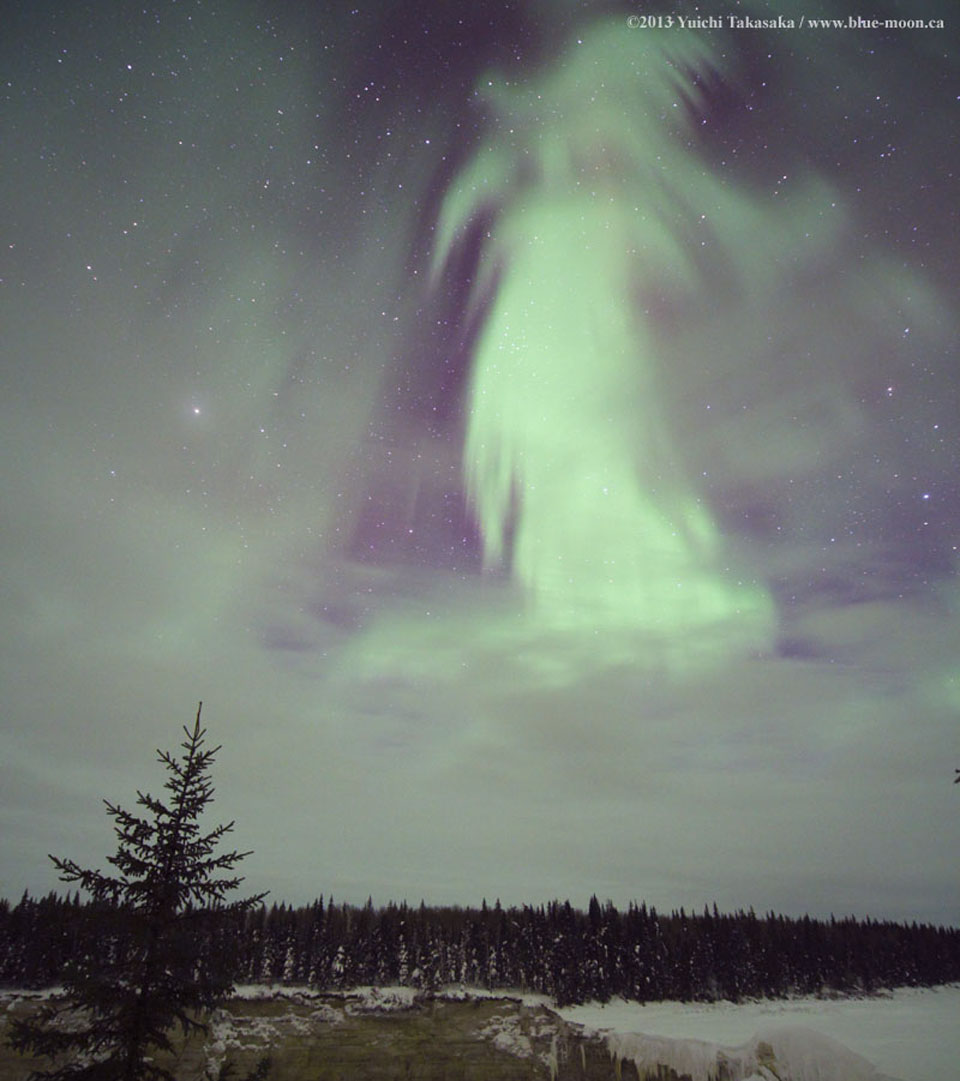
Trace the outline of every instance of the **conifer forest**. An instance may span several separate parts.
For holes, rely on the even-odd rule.
[[[447,985],[544,993],[562,1005],[620,997],[632,1001],[741,999],[793,995],[871,993],[899,987],[928,986],[960,980],[960,929],[851,918],[812,919],[740,911],[730,914],[706,907],[700,912],[673,911],[668,915],[640,902],[622,910],[593,896],[585,913],[564,900],[536,906],[502,907],[499,902],[475,908],[398,904],[355,906],[321,898],[308,906],[259,905],[213,926],[223,940],[209,946],[237,958],[236,978],[239,983],[275,983],[343,990],[359,986],[413,986],[429,991]],[[83,903],[79,896],[52,893],[40,899],[25,894],[17,904],[0,900],[0,985],[34,989],[57,985],[67,966],[94,951],[105,958],[123,952],[119,921],[107,903]]]

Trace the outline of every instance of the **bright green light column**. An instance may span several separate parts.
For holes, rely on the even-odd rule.
[[[683,220],[685,178],[701,193],[702,169],[676,138],[677,116],[669,111],[681,76],[665,51],[650,48],[638,67],[639,40],[619,24],[570,49],[555,73],[515,88],[488,81],[487,93],[500,117],[494,134],[450,194],[440,224],[440,256],[455,241],[460,226],[484,199],[497,198],[506,206],[490,238],[482,274],[500,272],[497,293],[476,349],[470,386],[464,469],[468,491],[482,529],[486,562],[493,567],[509,560],[510,573],[528,590],[537,622],[558,628],[634,627],[671,635],[734,618],[767,620],[771,606],[766,596],[718,572],[719,538],[714,523],[672,454],[673,435],[661,420],[661,400],[657,392],[654,334],[641,300],[642,292],[696,291],[698,271],[688,255],[690,222]],[[690,62],[706,62],[702,44],[690,45]]]

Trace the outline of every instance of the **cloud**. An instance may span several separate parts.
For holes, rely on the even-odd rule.
[[[132,82],[157,124],[140,137],[99,105],[135,75],[88,73],[79,111],[58,113],[24,97],[7,191],[15,220],[3,292],[5,339],[0,451],[4,464],[3,602],[3,893],[53,888],[46,850],[95,864],[113,845],[100,797],[129,802],[156,781],[152,748],[173,746],[201,697],[213,740],[224,743],[216,772],[219,817],[236,820],[251,887],[297,903],[331,891],[340,899],[537,902],[555,896],[782,909],[951,918],[956,690],[955,316],[943,302],[955,282],[940,196],[950,157],[932,121],[904,124],[913,94],[894,72],[933,88],[904,40],[880,78],[858,50],[841,123],[778,38],[768,61],[741,42],[759,82],[741,81],[681,144],[608,91],[601,128],[616,138],[601,153],[568,66],[521,67],[516,82],[471,100],[476,75],[499,54],[486,39],[422,120],[400,90],[345,105],[373,77],[361,48],[337,63],[352,91],[331,90],[329,62],[308,60],[315,39],[280,19],[294,52],[278,52],[245,9],[202,68],[183,68],[172,127],[150,80]],[[532,130],[480,129],[496,110],[529,114],[543,79],[562,88],[544,146]],[[463,246],[450,239],[447,285],[427,281],[446,218],[478,210]],[[500,362],[492,335],[511,322],[542,348],[538,363]],[[905,138],[896,158],[881,158],[875,93],[889,97]],[[671,163],[669,183],[638,184],[633,165],[655,141]],[[588,196],[561,196],[572,169],[592,169],[612,219]],[[649,265],[621,299],[625,241],[640,243]],[[576,318],[588,307],[603,315],[598,333],[580,335]],[[890,215],[891,193],[916,194],[916,213]],[[266,72],[257,87],[236,75],[240,55]],[[482,269],[502,292],[469,301]],[[551,228],[547,256],[515,250]],[[489,201],[477,200],[468,178],[486,179]],[[37,83],[60,94],[59,74]]]

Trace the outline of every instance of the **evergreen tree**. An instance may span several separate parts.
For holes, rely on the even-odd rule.
[[[233,851],[218,856],[215,851],[234,823],[201,832],[200,818],[214,796],[209,771],[219,748],[204,750],[205,731],[200,724],[201,703],[192,731],[185,726],[182,758],[158,751],[159,759],[168,773],[165,799],[137,793],[143,817],[104,801],[118,839],[117,853],[107,859],[117,870],[116,876],[82,868],[72,860],[51,857],[64,882],[77,883],[91,895],[105,936],[117,945],[109,954],[94,950],[76,959],[64,972],[65,997],[42,1008],[35,1017],[14,1023],[10,1043],[16,1050],[54,1059],[54,1067],[31,1076],[44,1081],[173,1081],[172,1075],[153,1061],[153,1052],[172,1050],[170,1036],[178,1022],[183,1032],[207,1031],[201,1017],[232,991],[235,944],[228,940],[235,934],[240,914],[259,902],[263,895],[230,902],[227,898],[243,879],[229,875],[236,864],[250,853]]]

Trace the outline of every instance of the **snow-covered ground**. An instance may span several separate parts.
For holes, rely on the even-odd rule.
[[[603,1035],[614,1056],[641,1064],[669,1063],[696,1081],[708,1081],[717,1075],[718,1058],[728,1061],[729,1075],[753,1081],[787,1078],[791,1081],[960,1081],[960,986],[898,991],[864,998],[767,1000],[743,1003],[654,1003],[645,1006],[620,1000],[559,1008],[546,996],[512,992],[512,996],[532,1006],[546,1006],[570,1021]],[[343,1009],[329,1008],[329,1021],[336,1022],[344,1014],[402,1010],[414,1006],[419,995],[409,987],[361,988],[342,993]],[[283,997],[305,1000],[332,997],[309,988],[274,985],[237,986],[236,997],[249,999]],[[526,1055],[525,1042],[508,1026],[501,1026],[490,1036],[507,1050]],[[445,998],[500,998],[511,993],[445,986],[441,994]],[[10,1009],[18,998],[42,999],[61,989],[40,992],[0,991],[0,1009]],[[217,1027],[212,1050],[221,1052],[234,1035]],[[277,1035],[264,1029],[264,1039]]]
[[[644,1005],[619,1001],[563,1008],[556,1011],[569,1021],[616,1034],[637,1033],[738,1047],[767,1032],[779,1032],[800,1027],[834,1040],[871,1063],[883,1075],[905,1081],[958,1081],[960,1077],[960,984],[946,987],[916,990],[901,990],[879,997],[832,999],[803,998],[784,1001],[702,1004],[660,1003]],[[810,1078],[835,1075],[815,1072],[818,1067],[811,1061]],[[829,1054],[829,1043],[820,1043],[818,1051]]]

